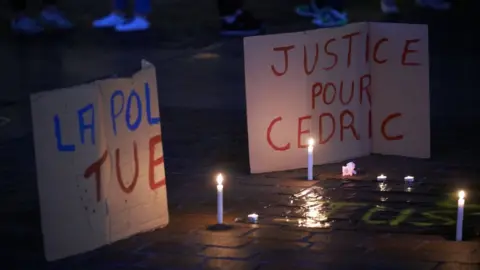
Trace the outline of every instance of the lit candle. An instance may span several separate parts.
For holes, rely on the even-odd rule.
[[[405,182],[414,182],[414,177],[412,176],[407,176],[404,178]]]
[[[248,218],[249,222],[253,223],[257,223],[258,218],[258,214],[254,213],[250,214],[249,213]]]
[[[311,137],[308,141],[308,162],[307,166],[308,170],[308,180],[313,180],[313,153],[314,141]]]
[[[463,190],[458,192],[458,198],[459,196],[458,203],[457,220],[456,237],[456,241],[462,241],[463,221],[464,212],[465,196],[466,195],[464,191]]]
[[[223,224],[223,181],[224,179],[222,174],[218,174],[216,178],[217,186],[217,223],[219,224]]]
[[[382,174],[378,176],[377,177],[377,181],[385,181],[387,178],[388,177]]]

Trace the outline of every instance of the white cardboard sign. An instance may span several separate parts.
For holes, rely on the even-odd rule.
[[[91,250],[144,231],[166,226],[169,220],[168,212],[163,151],[157,93],[156,75],[154,66],[144,62],[141,69],[130,78],[108,79],[64,89],[36,94],[31,96],[38,187],[40,200],[43,237],[46,258],[50,261]]]
[[[286,170],[306,167],[306,152],[307,140],[311,137],[315,139],[314,160],[315,165],[331,163],[375,153],[424,158],[430,158],[429,75],[428,42],[428,28],[424,25],[376,23],[357,23],[338,28],[324,29],[295,33],[253,37],[244,39],[247,111],[250,169],[252,173]]]

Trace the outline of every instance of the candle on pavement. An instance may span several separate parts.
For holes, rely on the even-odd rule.
[[[387,176],[382,174],[378,176],[377,177],[377,181],[385,181],[387,178]]]
[[[308,141],[308,151],[307,166],[308,174],[307,179],[309,180],[313,180],[313,153],[314,143],[314,139],[310,138]]]
[[[465,197],[466,195],[464,191],[462,190],[458,192],[458,203],[457,218],[456,237],[456,241],[462,241],[463,227],[464,206],[465,202]]]
[[[219,224],[223,224],[223,180],[224,180],[222,174],[218,174],[216,178],[217,186],[217,223]]]

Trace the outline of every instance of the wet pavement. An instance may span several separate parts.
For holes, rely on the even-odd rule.
[[[476,83],[476,50],[478,42],[468,29],[473,22],[476,1],[458,1],[455,10],[445,14],[435,14],[407,8],[408,13],[397,21],[430,24],[431,76],[432,160],[420,160],[397,157],[373,156],[353,160],[363,173],[349,180],[339,177],[341,163],[315,167],[316,181],[305,181],[305,170],[299,170],[248,176],[248,156],[244,96],[242,40],[217,37],[214,1],[171,1],[156,1],[155,30],[148,33],[121,36],[87,29],[88,22],[107,6],[94,6],[91,1],[67,5],[66,9],[81,27],[77,32],[69,34],[51,34],[30,40],[6,35],[0,43],[1,75],[0,108],[0,198],[2,219],[0,223],[0,269],[324,269],[480,269],[480,192],[478,159],[476,152],[476,130],[480,116],[474,105],[480,103],[480,95]],[[143,57],[156,64],[164,141],[171,223],[167,228],[133,237],[93,252],[49,264],[43,261],[28,95],[34,92],[72,85],[112,75],[125,73],[137,67]],[[303,1],[266,1],[248,2],[255,13],[266,20],[268,34],[312,28],[308,21],[294,16],[292,6]],[[219,171],[225,172],[225,220],[235,228],[225,232],[209,232],[205,227],[215,222],[216,201],[213,174]],[[467,190],[464,242],[453,242],[456,214],[456,193],[460,188]],[[376,9],[376,1],[365,1],[366,5],[350,0],[353,20],[384,20]],[[258,224],[249,224],[247,215],[255,212],[259,215]],[[404,175],[415,175],[415,183],[406,186]],[[388,176],[387,182],[378,183],[375,176],[382,173]]]

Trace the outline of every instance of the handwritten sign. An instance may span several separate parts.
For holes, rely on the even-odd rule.
[[[168,225],[168,214],[163,153],[155,69],[152,65],[144,62],[142,69],[129,78],[108,79],[70,88],[31,95],[37,174],[45,252],[47,260],[54,260],[94,249],[141,232]]]
[[[357,23],[338,28],[316,30],[304,32],[246,38],[244,42],[250,170],[254,173],[302,168],[306,166],[306,150],[308,137],[313,137],[318,144],[315,148],[314,161],[316,165],[337,162],[374,153],[426,158],[430,157],[428,27],[423,25],[375,23]]]

